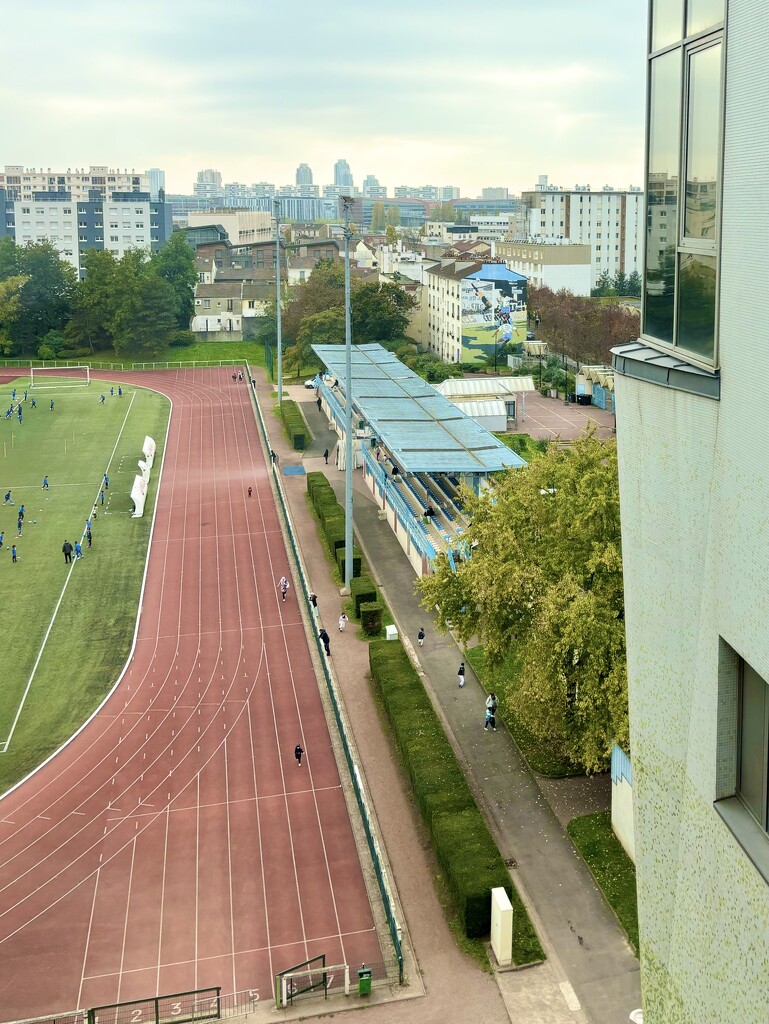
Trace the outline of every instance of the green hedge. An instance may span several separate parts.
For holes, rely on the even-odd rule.
[[[383,607],[377,600],[372,602],[365,602],[360,605],[360,617],[363,630],[367,636],[378,636],[381,631]]]
[[[345,523],[344,516],[340,515],[336,515],[327,519],[323,525],[324,535],[330,550],[336,558],[337,550],[344,547],[345,543]]]
[[[283,400],[280,407],[281,416],[289,439],[294,449],[300,451],[304,450],[307,446],[306,425],[296,402],[289,400]]]
[[[362,575],[351,580],[351,596],[354,606],[354,617],[360,620],[360,611],[362,603],[369,603],[377,600],[377,594],[376,587],[368,576]]]
[[[362,552],[357,548],[353,546],[352,559],[352,577],[360,577],[362,564]],[[346,573],[345,554],[344,547],[336,550],[336,559],[341,577],[344,581]]]
[[[539,961],[544,956],[529,919],[483,817],[477,806],[432,704],[401,642],[376,640],[369,645],[369,657],[372,677],[382,696],[405,769],[412,783],[416,800],[432,837],[434,848],[467,937],[480,937],[488,934],[490,927],[490,890],[495,887],[506,888],[514,907],[514,957],[517,964]]]

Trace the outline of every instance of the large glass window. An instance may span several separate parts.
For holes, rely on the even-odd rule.
[[[678,41],[682,38],[683,24],[683,0],[652,0],[652,39],[651,48],[652,52]]]
[[[653,60],[651,66],[649,113],[648,162],[646,225],[646,283],[644,331],[653,337],[674,344],[674,304],[676,237],[669,237],[677,220],[678,172],[680,144],[681,53],[675,49]]]
[[[724,21],[724,0],[688,0],[687,5],[686,30],[687,36],[697,33],[718,25]],[[664,0],[659,1],[664,4]]]
[[[693,52],[689,57],[687,111],[686,190],[684,234],[687,238],[716,240],[716,200],[718,192],[719,146],[719,130],[721,102],[721,44]]]
[[[716,261],[715,256],[681,252],[679,256],[678,297],[678,331],[677,342],[680,347],[705,359],[712,359],[714,352],[715,334]]]
[[[769,829],[767,791],[769,783],[769,696],[766,683],[751,666],[741,661],[739,702],[740,718],[739,764],[738,797],[765,831]]]

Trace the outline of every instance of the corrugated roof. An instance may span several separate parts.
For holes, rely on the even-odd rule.
[[[504,401],[500,400],[470,400],[457,397],[453,399],[453,404],[457,405],[464,413],[474,419],[485,417],[501,417],[506,419],[506,407]]]
[[[376,343],[352,347],[353,396],[356,408],[392,453],[403,471],[411,473],[426,472],[482,473],[509,468],[519,468],[527,464],[523,460],[384,348]],[[314,345],[313,350],[343,388],[346,376],[344,345]]]
[[[517,377],[490,377],[450,378],[436,385],[436,389],[447,398],[454,399],[462,396],[475,397],[488,396],[492,398],[504,395],[512,395],[523,392],[530,392],[535,390],[535,385],[531,376]]]

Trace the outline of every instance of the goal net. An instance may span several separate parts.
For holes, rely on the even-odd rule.
[[[30,387],[39,390],[84,387],[90,385],[90,368],[87,364],[77,366],[55,367],[30,367]]]

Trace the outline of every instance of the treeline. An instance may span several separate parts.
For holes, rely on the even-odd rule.
[[[108,349],[122,357],[154,359],[168,345],[192,343],[192,336],[188,329],[194,306],[194,288],[197,278],[194,253],[181,233],[174,233],[162,249],[151,255],[140,249],[129,249],[120,259],[108,250],[87,250],[82,257],[85,279],[79,280],[73,267],[60,257],[55,247],[46,241],[18,246],[11,237],[0,239],[0,352],[6,356],[36,357],[43,359],[86,357]]]
[[[601,297],[605,296],[628,297],[640,298],[641,294],[642,280],[640,274],[635,270],[628,276],[623,271],[619,271],[612,277],[608,270],[604,270],[597,279],[596,287],[592,289],[591,295]]]
[[[564,355],[577,362],[611,364],[611,348],[637,338],[640,330],[639,316],[618,303],[600,304],[589,298],[579,297],[565,290],[554,292],[548,288],[530,287],[528,304],[530,320],[539,315],[538,338],[547,342],[551,354]]]

